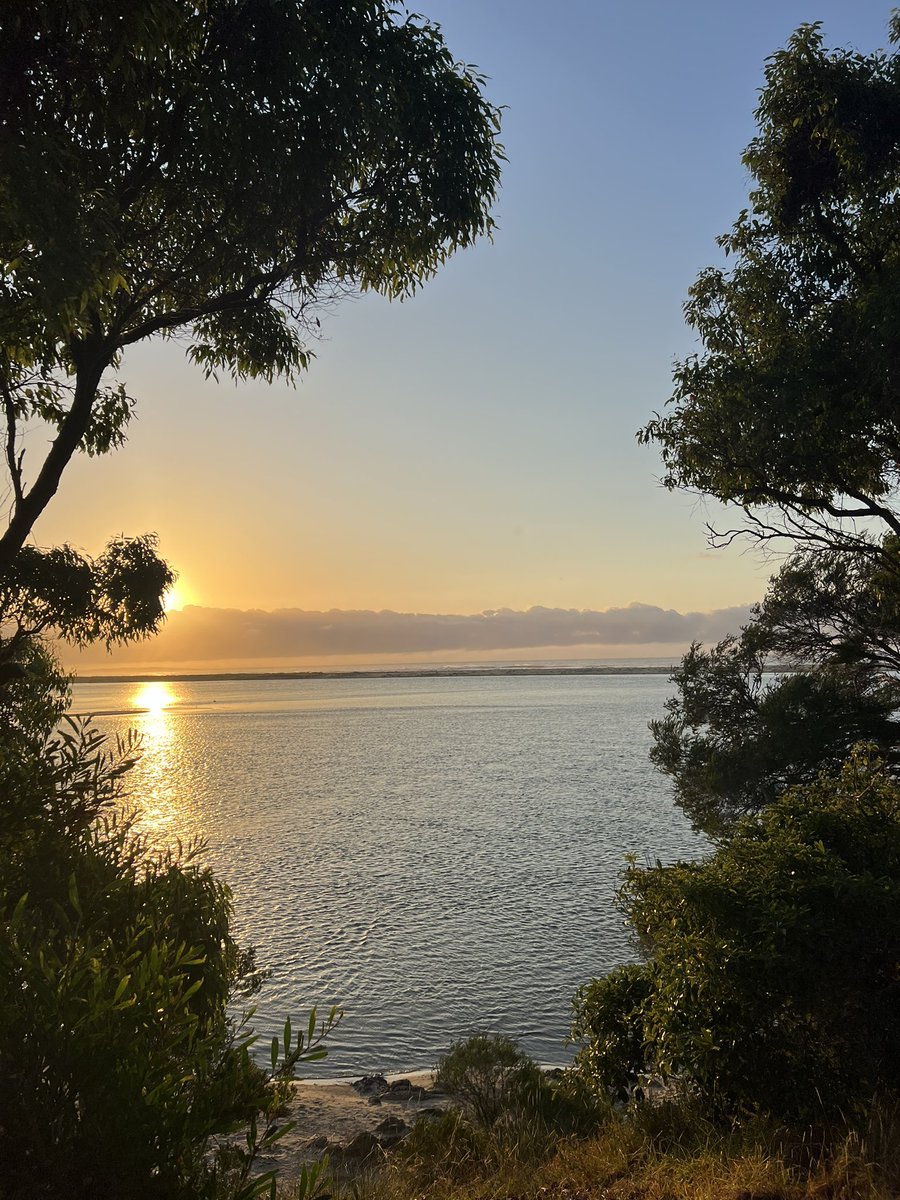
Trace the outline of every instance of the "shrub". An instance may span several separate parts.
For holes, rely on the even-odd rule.
[[[10,721],[0,745],[0,778],[4,791],[4,821],[0,830],[0,1190],[4,1200],[44,1196],[164,1198],[241,1197],[256,1193],[248,1172],[258,1150],[274,1140],[289,1076],[317,1039],[315,1019],[295,1037],[287,1025],[284,1039],[273,1048],[272,1069],[264,1071],[250,1059],[251,1032],[228,1019],[228,1000],[253,964],[231,935],[231,898],[227,887],[204,866],[199,847],[155,849],[123,812],[122,781],[136,757],[134,745],[110,754],[104,739],[87,725],[69,721],[40,740],[38,726]],[[229,1143],[229,1135],[244,1127],[248,1133],[244,1148]]]
[[[713,1114],[766,1111],[781,1119],[808,1120],[835,1114],[897,1080],[900,1056],[900,788],[867,752],[860,750],[837,775],[822,775],[816,783],[791,790],[760,814],[739,821],[732,836],[704,861],[646,868],[628,867],[620,900],[648,958],[643,966],[624,968],[582,990],[576,1000],[575,1036],[583,1041],[578,1068],[599,1090],[618,1091],[645,1071],[682,1084]]]
[[[482,1127],[475,1127],[460,1111],[448,1110],[436,1118],[420,1118],[392,1156],[392,1165],[396,1173],[410,1182],[415,1190],[428,1188],[435,1180],[442,1179],[458,1184],[479,1176],[494,1149],[487,1131]]]
[[[543,1084],[543,1076],[537,1064],[521,1052],[514,1041],[504,1036],[480,1034],[454,1043],[437,1064],[436,1084],[459,1100],[472,1119],[484,1127],[491,1127],[505,1111],[533,1103]]]
[[[631,1097],[647,1068],[647,1048],[645,1044],[644,1017],[651,990],[651,976],[647,967],[639,964],[628,964],[583,987],[576,996],[573,1038],[583,1044],[578,1061],[582,1077],[596,1081],[614,1099],[621,1102]]]

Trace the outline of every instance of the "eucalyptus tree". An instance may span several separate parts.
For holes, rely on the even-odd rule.
[[[812,779],[821,767],[835,765],[858,738],[876,742],[892,764],[899,748],[897,668],[900,664],[900,100],[900,56],[894,49],[869,54],[825,48],[820,25],[806,25],[768,60],[757,115],[759,131],[743,157],[754,182],[747,207],[720,243],[731,264],[702,271],[684,308],[703,348],[676,365],[670,404],[638,436],[661,447],[667,487],[688,489],[722,500],[740,515],[731,527],[709,530],[715,545],[746,535],[769,547],[793,548],[743,636],[705,652],[695,646],[676,675],[678,691],[665,718],[654,724],[654,759],[675,778],[678,800],[702,828],[720,833],[736,814],[770,801],[789,783]],[[763,672],[773,657],[794,667],[793,674],[768,683]],[[900,16],[893,16],[891,41],[900,40]]]
[[[499,111],[485,99],[482,76],[453,58],[437,26],[385,0],[113,0],[38,0],[31,4],[2,0],[0,23],[0,381],[11,516],[0,538],[0,574],[9,570],[75,453],[102,454],[121,444],[135,402],[117,375],[128,347],[154,336],[183,338],[189,357],[208,374],[291,379],[308,366],[320,307],[349,291],[372,290],[397,299],[413,293],[455,251],[490,233],[500,170]],[[22,449],[22,430],[39,422],[49,426],[53,442],[34,465]]]
[[[670,411],[653,419],[638,437],[661,446],[667,488],[691,488],[744,510],[740,531],[765,541],[787,538],[792,544],[845,549],[895,560],[894,550],[884,554],[883,535],[900,535],[900,419],[897,334],[900,318],[900,58],[895,51],[870,54],[825,49],[819,25],[801,26],[784,49],[770,57],[757,114],[759,131],[743,158],[755,182],[747,207],[719,244],[734,263],[703,271],[689,293],[685,313],[704,349],[677,364]],[[900,15],[890,24],[893,40],[900,38]],[[713,536],[728,541],[738,530],[722,530]]]

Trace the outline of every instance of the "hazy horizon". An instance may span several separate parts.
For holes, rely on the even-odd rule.
[[[499,609],[470,614],[403,613],[386,610],[223,609],[191,604],[170,614],[157,637],[108,651],[101,645],[92,645],[79,652],[67,646],[59,647],[63,665],[84,673],[111,673],[146,669],[187,672],[299,670],[422,664],[499,663],[519,658],[535,662],[678,657],[692,641],[714,642],[737,631],[750,617],[750,605],[709,611],[682,613],[652,605],[637,603],[604,611],[535,607],[525,610]]]

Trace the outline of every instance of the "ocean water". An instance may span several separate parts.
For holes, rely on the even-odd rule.
[[[565,1062],[572,994],[585,981],[637,955],[613,898],[625,856],[664,861],[701,854],[703,845],[671,802],[669,785],[648,763],[648,721],[659,714],[672,686],[664,674],[466,678],[362,678],[77,684],[72,707],[112,734],[137,729],[144,754],[128,783],[145,825],[162,839],[206,838],[208,861],[232,888],[239,932],[271,974],[258,998],[254,1025],[264,1043],[291,1018],[338,1003],[346,1013],[325,1060],[307,1073],[329,1078],[430,1067],[452,1041],[475,1031],[503,1031],[543,1063]]]

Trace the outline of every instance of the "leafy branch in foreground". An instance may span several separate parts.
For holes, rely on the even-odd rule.
[[[255,1040],[246,1020],[235,1025],[227,1006],[241,984],[253,979],[251,957],[232,938],[230,891],[202,863],[202,845],[156,848],[124,808],[124,782],[139,749],[131,742],[110,753],[103,735],[72,719],[37,743],[33,735],[0,741],[0,775],[6,800],[0,839],[0,1074],[0,1171],[4,1200],[58,1194],[85,1198],[108,1193],[138,1197],[248,1197],[258,1193],[249,1173],[257,1156],[280,1136],[279,1115],[296,1066],[322,1057],[322,1042],[340,1017],[334,1009],[317,1025],[316,1013],[296,1036],[287,1024],[283,1047],[273,1046],[272,1070],[263,1070],[249,1054]],[[235,1148],[234,1134],[248,1129],[245,1148]]]

